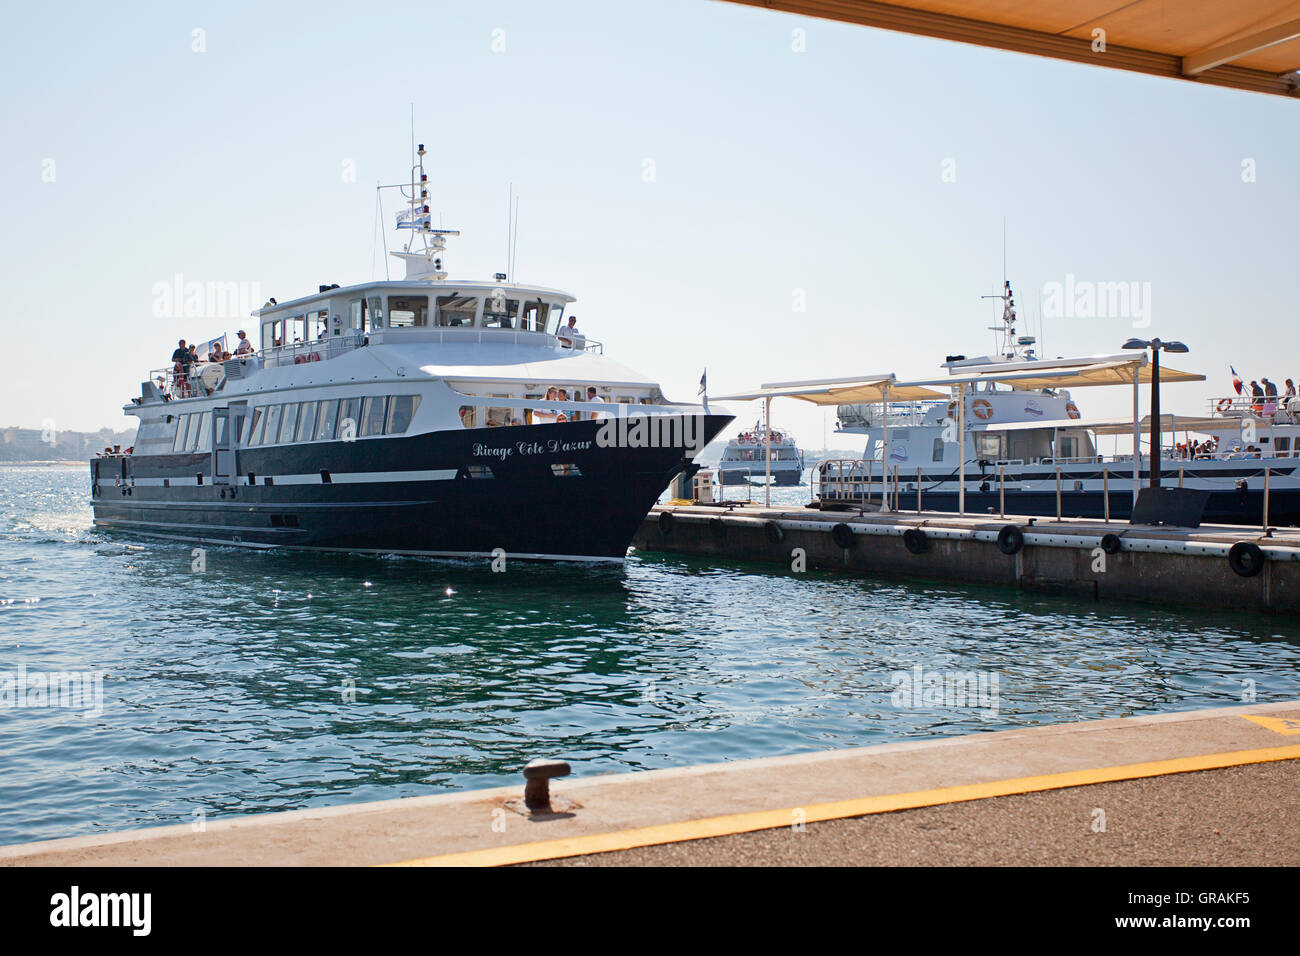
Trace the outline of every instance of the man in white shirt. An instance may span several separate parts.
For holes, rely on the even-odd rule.
[[[606,401],[597,394],[597,389],[593,386],[588,386],[587,392],[586,401],[590,403],[603,403]],[[593,412],[588,415],[592,420],[606,417],[604,412]]]
[[[569,316],[569,323],[567,327],[561,327],[557,333],[557,337],[564,348],[574,348],[574,339],[581,334],[576,325],[576,316]]]
[[[254,351],[250,341],[243,330],[239,330],[237,334],[239,339],[239,343],[234,353],[236,356],[249,355]]]

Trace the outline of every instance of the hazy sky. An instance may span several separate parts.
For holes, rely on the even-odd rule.
[[[0,426],[125,427],[120,409],[181,338],[202,339],[253,320],[155,315],[159,282],[236,282],[286,301],[326,283],[369,280],[375,258],[375,184],[406,177],[411,103],[431,171],[433,208],[462,233],[446,256],[453,276],[484,279],[505,267],[508,183],[521,195],[517,278],[573,292],[581,327],[615,358],[662,381],[670,398],[692,401],[704,366],[714,395],[777,380],[895,371],[904,377],[933,376],[946,353],[984,354],[994,347],[985,295],[1002,282],[1002,219],[1008,222],[1008,267],[1027,332],[1049,283],[1134,282],[1150,291],[1150,335],[1183,338],[1193,350],[1179,364],[1210,375],[1207,384],[1170,386],[1165,405],[1200,412],[1207,396],[1229,390],[1228,363],[1248,377],[1298,377],[1300,102],[1024,56],[700,0],[649,3],[193,4],[23,4],[10,9],[0,44],[0,110],[4,350],[0,350]],[[1044,316],[1045,355],[1113,352],[1133,331],[1134,317]],[[787,401],[773,415],[809,446],[821,446],[823,411]],[[1077,394],[1086,414],[1126,414],[1127,392],[1096,388]]]

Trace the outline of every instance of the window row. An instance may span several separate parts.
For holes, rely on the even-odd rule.
[[[420,395],[372,396],[279,404],[256,407],[246,419],[245,429],[241,437],[241,445],[252,446],[371,437],[404,433],[409,427],[420,402]]]
[[[334,399],[258,406],[243,418],[244,426],[239,438],[240,445],[253,446],[402,434],[408,429],[420,404],[420,395],[399,395]],[[178,418],[172,449],[175,452],[212,450],[213,412],[181,414]],[[217,444],[224,448],[226,419],[219,420],[223,433],[217,436]]]
[[[288,317],[269,319],[262,323],[262,348],[322,339],[339,332],[344,320],[348,329],[365,332],[381,328],[458,327],[502,328],[523,331],[556,333],[563,318],[564,304],[539,299],[530,300],[507,297],[503,290],[488,296],[463,293],[433,296],[413,294],[375,295],[348,300],[346,321],[340,314],[334,317],[335,329],[331,331],[331,314],[327,307]]]

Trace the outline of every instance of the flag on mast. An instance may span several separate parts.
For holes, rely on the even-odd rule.
[[[703,373],[700,380],[698,395],[705,395],[707,392],[707,367]]]
[[[1236,368],[1230,365],[1230,369],[1232,376],[1232,380],[1236,393],[1240,395],[1243,390],[1243,381],[1235,369]]]

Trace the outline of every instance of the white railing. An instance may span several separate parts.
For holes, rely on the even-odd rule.
[[[1217,417],[1251,419],[1259,419],[1282,424],[1293,424],[1300,423],[1300,401],[1294,396],[1276,396],[1254,397],[1250,395],[1232,395],[1208,399],[1210,415]]]

